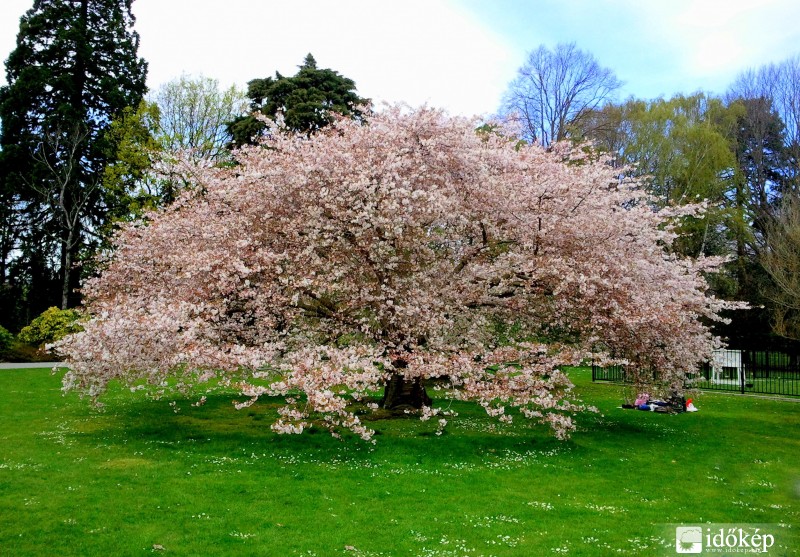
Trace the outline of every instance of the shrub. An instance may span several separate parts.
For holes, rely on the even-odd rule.
[[[0,326],[0,356],[4,355],[8,352],[13,342],[14,338],[12,334],[7,330],[4,327]]]
[[[69,334],[83,330],[79,322],[80,315],[75,309],[64,310],[54,307],[50,307],[37,317],[27,326],[20,331],[18,337],[20,341],[30,345],[41,346],[57,341]]]

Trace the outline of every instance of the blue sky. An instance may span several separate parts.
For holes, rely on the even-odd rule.
[[[528,51],[539,44],[553,45],[559,42],[576,42],[581,48],[590,52],[605,66],[613,69],[626,84],[624,95],[649,98],[681,92],[690,93],[699,89],[721,93],[742,69],[782,60],[800,52],[800,2],[777,0],[562,0],[523,1],[519,0],[463,0],[460,4],[475,12],[485,24],[509,40],[515,50]]]
[[[626,82],[621,97],[651,98],[700,90],[721,93],[740,71],[800,54],[800,2],[792,0],[274,0],[135,0],[133,7],[142,41],[139,53],[151,63],[148,83],[152,88],[183,73],[213,77],[225,85],[245,85],[249,79],[271,75],[277,70],[291,76],[307,52],[313,52],[320,66],[332,68],[355,80],[360,93],[375,100],[439,106],[458,114],[489,114],[496,110],[502,93],[529,51],[539,46],[573,41]],[[13,48],[20,15],[33,5],[33,0],[2,0],[0,7],[0,58],[4,59]]]

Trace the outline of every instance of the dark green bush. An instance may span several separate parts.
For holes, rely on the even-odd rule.
[[[4,327],[0,326],[0,357],[6,354],[9,350],[14,340],[14,336],[8,331]]]

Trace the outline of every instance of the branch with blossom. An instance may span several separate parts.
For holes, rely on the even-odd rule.
[[[355,414],[353,402],[366,400],[394,377],[413,382],[446,377],[445,395],[482,404],[489,413],[507,421],[514,415],[546,423],[563,439],[574,427],[571,416],[583,409],[561,367],[581,363],[598,343],[610,357],[625,359],[644,371],[636,379],[678,384],[720,344],[704,323],[720,319],[720,311],[733,306],[707,294],[703,273],[714,269],[718,261],[681,259],[668,249],[676,237],[670,224],[676,215],[655,211],[636,181],[622,181],[607,162],[557,144],[549,150],[514,142],[497,133],[475,133],[476,123],[429,109],[410,111],[394,108],[372,116],[364,125],[343,119],[314,136],[268,133],[262,145],[237,150],[233,168],[193,168],[195,184],[173,205],[121,230],[102,274],[86,283],[84,311],[90,318],[83,331],[65,339],[57,346],[71,364],[63,386],[98,397],[112,380],[161,387],[171,375],[183,387],[215,377],[234,378],[250,404],[263,395],[282,396],[288,401],[273,429],[282,433],[299,433],[315,422],[335,432],[347,429],[368,440],[372,435]],[[490,326],[496,322],[516,323],[516,337],[498,347]]]

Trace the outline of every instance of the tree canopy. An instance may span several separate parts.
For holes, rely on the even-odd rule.
[[[251,80],[248,84],[247,95],[251,102],[250,107],[252,111],[273,118],[280,113],[288,129],[310,134],[329,124],[337,114],[358,119],[362,117],[369,101],[357,95],[355,82],[330,69],[319,69],[313,55],[308,54],[294,76],[286,77],[277,72],[274,77]],[[265,124],[252,114],[236,118],[230,125],[229,130],[236,145],[253,144],[265,128]]]
[[[37,0],[21,19],[16,46],[6,62],[7,84],[0,91],[0,117],[2,121],[0,163],[4,200],[18,216],[4,215],[19,225],[13,238],[4,244],[4,265],[20,270],[18,281],[29,283],[21,289],[45,307],[54,301],[64,308],[77,302],[72,290],[79,284],[73,263],[96,243],[96,228],[104,219],[108,204],[101,183],[104,168],[114,156],[115,147],[106,134],[112,119],[126,107],[137,105],[145,92],[146,62],[137,56],[139,37],[133,29],[132,0]],[[47,264],[54,260],[59,264],[52,271],[60,276],[60,286],[56,292],[35,284],[35,271],[21,271],[38,260]]]
[[[618,172],[606,163],[559,144],[550,149],[518,143],[498,133],[476,131],[476,123],[426,109],[409,112],[395,108],[370,117],[367,126],[342,117],[315,135],[268,132],[263,145],[239,149],[235,168],[194,168],[197,185],[144,224],[128,224],[115,239],[117,246],[100,276],[87,283],[84,331],[66,338],[59,346],[71,362],[64,386],[98,397],[113,378],[132,385],[147,382],[159,391],[173,375],[178,388],[219,376],[240,384],[248,405],[264,394],[286,397],[274,430],[296,434],[313,423],[372,437],[352,408],[382,390],[384,408],[420,407],[424,419],[435,415],[424,382],[436,377],[440,395],[478,402],[499,419],[527,418],[549,424],[560,438],[574,428],[571,415],[582,408],[560,366],[581,363],[593,350],[597,359],[629,362],[632,375],[640,384],[655,383],[662,389],[682,389],[686,373],[693,373],[719,343],[707,327],[728,304],[707,295],[703,273],[716,267],[718,260],[681,258],[672,251],[674,210],[655,211],[636,180],[620,181]],[[493,332],[496,323],[514,323],[515,337],[501,342]]]
[[[244,94],[234,86],[223,90],[216,79],[183,75],[162,85],[137,107],[128,107],[112,121],[108,134],[117,147],[115,161],[106,167],[103,186],[114,193],[115,205],[106,226],[111,227],[118,221],[139,218],[148,210],[173,202],[179,190],[186,186],[180,172],[172,173],[175,158],[188,157],[209,164],[223,165],[230,163],[228,124],[232,119],[245,112],[247,103]]]
[[[571,127],[586,124],[586,118],[594,111],[602,107],[623,84],[610,69],[602,67],[590,53],[580,50],[574,43],[559,44],[552,50],[542,45],[529,53],[526,62],[519,68],[517,76],[509,85],[503,100],[502,112],[518,122],[524,139],[544,145],[567,139]]]
[[[234,86],[221,90],[218,80],[203,76],[193,77],[184,75],[162,85],[150,98],[159,108],[159,119],[155,137],[163,150],[169,152],[190,151],[192,156],[215,162],[223,162],[228,156],[227,147],[232,139],[228,131],[228,124],[247,110],[247,99],[245,94]]]
[[[670,99],[657,99],[653,101],[629,100],[618,106],[606,106],[590,120],[598,127],[577,134],[580,139],[591,138],[599,132],[600,148],[614,149],[615,162],[620,167],[626,167],[628,173],[638,176],[660,206],[688,204],[706,201],[710,208],[699,218],[684,223],[685,234],[677,247],[688,254],[721,255],[727,253],[724,221],[729,218],[728,209],[729,194],[734,186],[734,169],[736,164],[731,137],[735,130],[739,111],[725,106],[721,100],[699,93],[691,96],[678,95]]]

